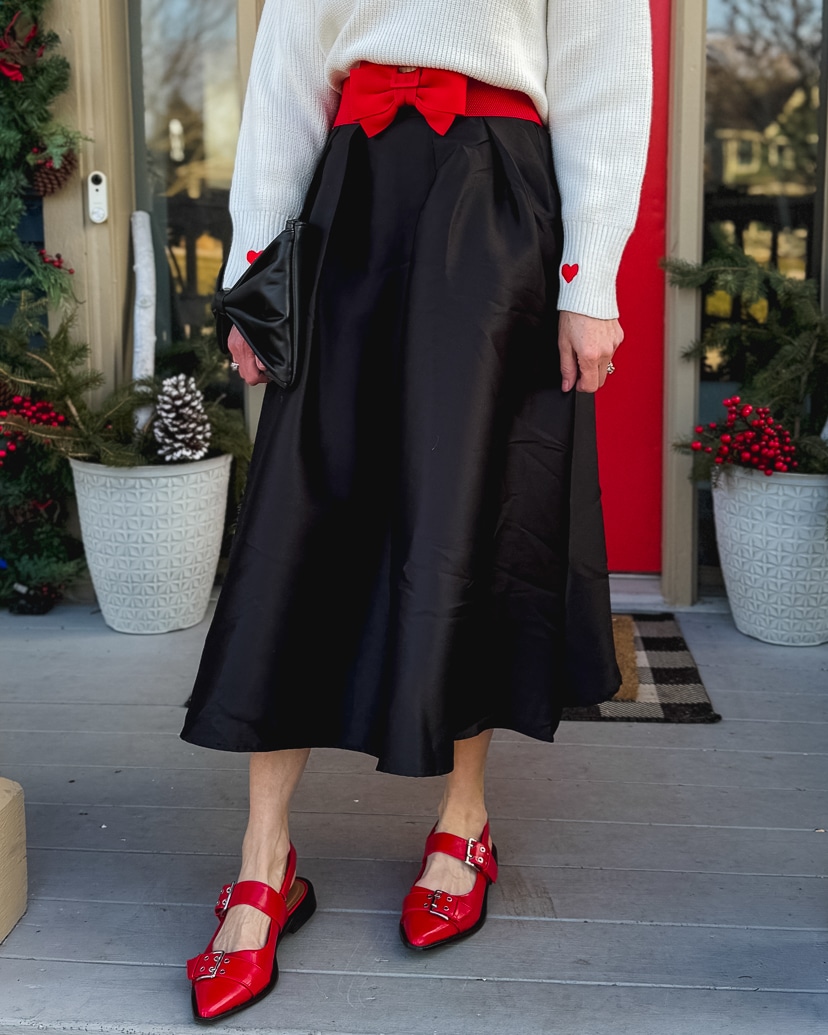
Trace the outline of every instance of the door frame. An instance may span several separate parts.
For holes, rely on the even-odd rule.
[[[661,592],[666,604],[685,607],[697,602],[697,513],[695,484],[690,480],[691,459],[674,451],[673,443],[688,436],[698,417],[699,364],[682,358],[681,352],[699,336],[701,305],[699,291],[666,286],[665,326],[662,561]],[[707,4],[706,0],[673,0],[672,28],[670,123],[668,167],[667,255],[696,263],[702,258]]]

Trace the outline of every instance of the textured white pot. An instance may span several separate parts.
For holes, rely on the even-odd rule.
[[[197,624],[204,618],[214,580],[223,530],[231,456],[225,456],[182,464],[120,468],[71,460],[84,546],[92,580],[105,622],[116,631],[143,634],[168,632]]]
[[[713,483],[713,498],[717,539],[723,575],[735,624],[741,632],[769,643],[796,646],[812,646],[828,642],[828,476],[778,472],[769,477],[760,472],[727,465]]]

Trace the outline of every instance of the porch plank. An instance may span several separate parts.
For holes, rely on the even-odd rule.
[[[110,702],[81,705],[65,703],[22,701],[18,702],[0,701],[0,714],[5,731],[71,731],[77,729],[98,732],[128,733],[179,732],[184,714],[181,704],[151,704]],[[747,689],[715,689],[715,708],[728,720],[797,722],[809,724],[828,723],[828,690],[808,689],[783,692],[777,689],[761,691],[752,686]]]
[[[577,867],[524,867],[506,862],[501,869],[502,877],[491,894],[491,916],[535,916],[584,919],[817,929],[828,925],[825,907],[825,879],[696,872],[663,872],[656,868],[635,870]],[[161,855],[148,852],[120,853],[30,848],[30,899],[192,905],[210,909],[221,886],[233,877],[237,864],[235,856]],[[417,869],[414,861],[357,860],[313,857],[301,851],[300,872],[314,883],[322,908],[396,913]]]
[[[280,950],[280,966],[309,972],[349,972],[388,977],[398,975],[552,982],[594,980],[610,983],[639,982],[644,971],[648,983],[689,987],[723,986],[756,990],[824,991],[824,965],[820,955],[825,943],[825,932],[627,925],[614,923],[492,918],[475,937],[438,956],[411,953],[400,944],[397,916],[319,912],[301,937],[286,938]],[[86,903],[35,902],[0,951],[0,958],[39,958],[179,967],[208,941],[216,923],[209,909],[178,906],[96,904],[93,924]]]
[[[482,1028],[507,1035],[547,1035],[577,1017],[577,1030],[593,1035],[618,1035],[622,1028],[639,1035],[755,1035],[773,1032],[782,1035],[823,1035],[828,1014],[828,997],[816,994],[764,993],[561,984],[368,976],[356,973],[304,974],[285,969],[272,996],[230,1021],[210,1026],[217,1035],[309,1035],[365,1035],[382,1031],[386,1035],[479,1035]],[[18,1035],[28,1027],[49,1033],[85,1030],[111,1035],[176,1035],[193,1028],[186,985],[179,968],[133,967],[65,962],[1,961],[0,976],[18,991],[13,1001],[0,1000],[0,1035]]]
[[[660,747],[657,735],[649,747],[613,743],[583,744],[496,741],[491,747],[489,771],[493,777],[519,774],[521,779],[547,781],[561,779],[590,781],[676,783],[700,787],[737,785],[754,788],[824,788],[828,754],[794,751],[743,749],[744,739],[734,743],[734,749]],[[108,768],[193,769],[215,773],[248,767],[245,755],[210,751],[185,744],[173,734],[103,735],[82,730],[69,737],[56,733],[33,734],[0,733],[0,767],[31,764],[33,758],[49,760],[43,764],[55,767],[96,765]],[[307,771],[344,774],[374,772],[376,763],[370,755],[324,748],[312,753]]]
[[[822,873],[828,834],[802,830],[715,826],[700,828],[667,821],[662,824],[515,819],[498,819],[498,837],[508,848],[508,862],[519,866],[599,866],[613,868],[651,868],[655,859],[663,870],[804,875]],[[28,808],[29,844],[33,847],[235,855],[246,823],[243,811],[202,810],[193,814],[185,824],[177,810],[91,806],[80,810],[77,806],[33,805]],[[423,817],[399,817],[391,824],[386,816],[332,814],[322,823],[316,813],[297,813],[292,820],[292,833],[304,854],[330,858],[419,860],[430,820]]]
[[[751,787],[707,787],[702,794],[697,787],[654,783],[622,783],[552,779],[545,783],[492,775],[487,784],[491,819],[511,818],[660,823],[666,815],[684,824],[709,825],[713,815],[717,825],[816,829],[828,822],[828,790],[768,788],[759,796]],[[202,771],[186,769],[109,769],[102,767],[54,767],[5,765],[3,774],[23,784],[29,805],[97,805],[178,809],[185,823],[192,809],[247,810],[247,773],[238,769],[206,779]],[[344,779],[334,774],[308,772],[301,782],[293,803],[294,812],[432,817],[443,785],[441,780],[412,780],[375,773],[354,773]]]

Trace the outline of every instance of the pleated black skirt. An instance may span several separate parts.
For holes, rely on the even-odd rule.
[[[322,231],[323,249],[316,284],[313,333],[297,388],[287,392],[269,384],[225,582],[208,635],[182,736],[189,743],[235,752],[331,745],[376,755],[379,770],[410,776],[442,775],[453,767],[453,742],[492,728],[507,728],[551,742],[564,705],[594,703],[611,697],[621,684],[613,650],[592,396],[560,391],[556,299],[562,230],[548,132],[534,123],[510,118],[460,117],[441,138],[413,108],[403,108],[390,128],[370,140],[357,125],[332,130],[303,212]]]

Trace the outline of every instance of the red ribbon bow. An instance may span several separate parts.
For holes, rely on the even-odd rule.
[[[431,127],[440,135],[445,135],[457,114],[466,114],[467,79],[466,75],[443,69],[418,68],[411,72],[400,72],[397,67],[364,62],[350,72],[349,101],[354,119],[360,123],[369,137],[375,136],[392,123],[400,107],[404,105],[413,105],[425,118]]]

